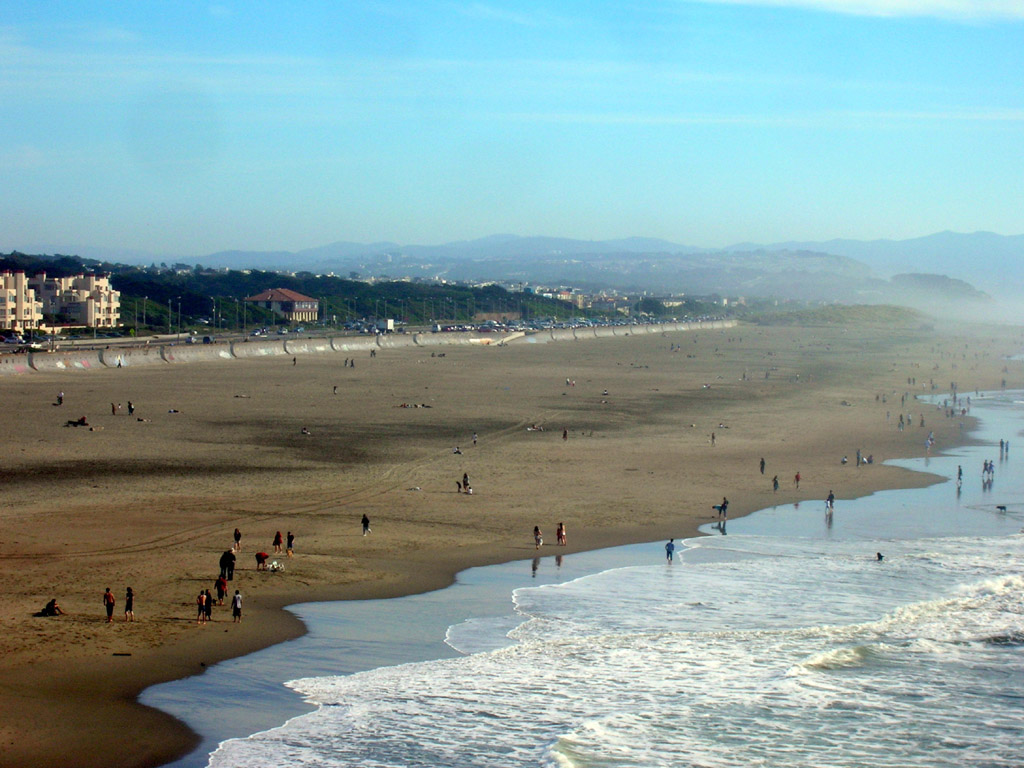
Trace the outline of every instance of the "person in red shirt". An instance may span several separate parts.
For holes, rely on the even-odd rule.
[[[215,583],[215,587],[218,598],[218,605],[223,605],[223,600],[227,590],[227,579],[222,575],[218,577]]]

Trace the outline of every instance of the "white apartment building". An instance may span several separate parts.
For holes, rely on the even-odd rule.
[[[68,277],[49,277],[43,272],[28,279],[29,286],[34,292],[46,314],[64,314],[70,316],[75,324],[96,328],[112,328],[120,325],[120,293],[110,287],[109,277],[92,274],[80,274]]]
[[[23,271],[1,271],[0,276],[0,329],[18,332],[39,327],[42,321],[42,304],[36,298]]]

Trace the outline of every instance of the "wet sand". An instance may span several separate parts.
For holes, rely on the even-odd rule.
[[[963,391],[1021,385],[1021,363],[1000,357],[1018,352],[1019,335],[1008,329],[867,328],[740,328],[665,335],[478,348],[404,349],[361,354],[350,369],[339,354],[234,361],[7,377],[0,381],[5,408],[0,585],[8,597],[0,653],[0,765],[154,766],[191,750],[196,737],[176,720],[134,703],[139,691],[156,682],[201,673],[205,666],[298,635],[303,626],[281,607],[294,602],[391,596],[441,587],[466,567],[533,556],[533,525],[542,527],[548,550],[558,521],[568,526],[568,551],[690,535],[716,515],[710,506],[728,495],[730,517],[787,500],[854,497],[879,488],[921,485],[928,477],[877,463],[891,457],[924,455],[927,432],[935,430],[936,451],[966,439],[959,422],[907,398],[914,425],[897,432],[901,393],[930,393],[929,380],[944,390],[955,380]],[[233,589],[245,595],[244,621],[232,625],[228,605],[215,608],[213,624],[195,625],[195,595],[212,584],[235,526],[244,534]],[[296,533],[296,554],[281,573],[256,572],[253,553],[267,551],[276,531]],[[69,615],[52,619],[31,616],[55,596]],[[113,624],[106,624],[100,597],[108,585],[117,597]],[[124,622],[123,601],[128,584],[136,592],[135,623]],[[858,469],[852,464],[858,447],[877,462]],[[97,431],[62,426],[84,414]],[[467,472],[474,495],[455,492]],[[373,533],[363,538],[359,521],[366,513]]]

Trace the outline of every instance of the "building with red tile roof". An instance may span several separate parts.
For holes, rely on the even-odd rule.
[[[245,301],[272,311],[290,323],[313,322],[318,319],[319,309],[319,300],[306,296],[290,289],[275,288],[264,291],[259,294],[245,298]]]

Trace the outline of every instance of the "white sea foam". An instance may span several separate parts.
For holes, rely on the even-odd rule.
[[[786,542],[782,556],[705,564],[624,568],[562,584],[517,590],[514,598],[521,620],[501,646],[454,659],[381,669],[352,676],[302,679],[290,684],[320,708],[277,729],[223,744],[210,760],[213,766],[554,766],[849,766],[1020,765],[1022,756],[1014,729],[1024,726],[1020,698],[1022,647],[1011,638],[1023,636],[1021,538],[957,539],[889,545],[890,556],[883,565],[864,555],[864,542]],[[468,625],[460,635],[481,647],[506,627]],[[727,546],[770,554],[782,542],[736,537]]]

